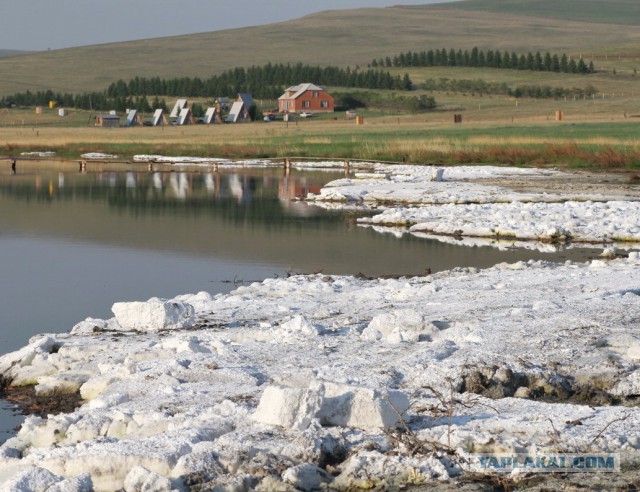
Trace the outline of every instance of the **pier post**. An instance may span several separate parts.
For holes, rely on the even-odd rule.
[[[11,164],[11,170],[13,174],[16,174],[16,160],[14,159]]]

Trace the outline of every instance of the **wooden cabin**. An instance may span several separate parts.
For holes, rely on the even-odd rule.
[[[322,88],[312,83],[306,83],[290,87],[285,90],[284,94],[279,97],[278,102],[278,108],[281,113],[297,113],[306,112],[310,113],[319,112],[334,112],[334,98]]]

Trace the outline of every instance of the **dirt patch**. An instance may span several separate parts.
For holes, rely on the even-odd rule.
[[[502,368],[495,366],[486,366],[472,369],[463,375],[459,391],[477,394],[493,399],[498,399],[506,397],[515,397],[550,402],[572,403],[597,406],[617,405],[634,406],[640,405],[640,398],[634,396],[626,397],[611,394],[608,390],[614,386],[616,382],[612,380],[607,384],[601,380],[591,382],[587,381],[576,381],[573,376],[554,372],[539,374],[532,374],[515,372],[508,368]]]
[[[55,392],[44,395],[37,395],[35,391],[35,386],[11,386],[4,380],[0,380],[0,397],[18,406],[22,414],[27,415],[36,415],[44,418],[51,414],[69,413],[74,411],[84,403],[79,392],[71,393]]]
[[[603,173],[563,170],[562,175],[536,176],[513,176],[501,178],[476,180],[471,180],[483,184],[504,187],[515,192],[526,193],[544,192],[554,194],[576,195],[580,194],[603,195],[629,200],[640,200],[640,178],[636,172]]]

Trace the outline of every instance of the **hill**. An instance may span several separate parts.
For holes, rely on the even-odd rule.
[[[401,51],[446,48],[466,49],[474,46],[522,52],[534,50],[583,54],[613,54],[638,55],[640,51],[640,31],[634,25],[618,25],[613,30],[609,24],[538,17],[516,13],[503,13],[469,10],[474,5],[487,3],[470,0],[460,3],[454,13],[452,4],[418,7],[398,7],[325,12],[286,22],[254,27],[121,43],[98,45],[35,53],[0,59],[0,95],[49,89],[62,92],[81,92],[104,89],[112,82],[120,78],[127,80],[136,76],[169,78],[183,76],[197,76],[205,78],[230,68],[263,64],[267,62],[282,63],[302,62],[323,65],[364,66],[376,57],[392,56]],[[607,3],[607,9],[622,8],[632,0],[614,0]],[[534,10],[540,0],[509,0]],[[567,0],[576,8],[597,3],[592,0]],[[489,0],[488,4],[496,6],[504,2]]]
[[[0,49],[0,58],[9,57],[26,54],[30,52],[16,50],[12,50]]]
[[[604,3],[600,0],[538,0],[534,1],[528,0],[468,0],[439,6],[459,10],[504,13],[535,16],[568,20],[601,23],[632,25],[640,25],[640,11],[637,0],[608,0]]]

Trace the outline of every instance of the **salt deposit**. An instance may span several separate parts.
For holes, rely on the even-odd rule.
[[[532,239],[550,241],[581,240],[607,243],[602,256],[585,264],[532,261],[497,265],[488,269],[461,268],[418,278],[372,279],[325,275],[304,275],[264,280],[215,297],[205,293],[114,304],[112,319],[86,318],[66,333],[34,336],[26,347],[0,357],[0,372],[8,385],[33,385],[38,394],[80,394],[84,403],[72,413],[27,418],[17,435],[0,446],[0,490],[179,490],[225,488],[234,490],[389,488],[432,481],[451,481],[468,472],[474,453],[510,453],[595,452],[620,453],[624,470],[640,466],[640,414],[638,410],[640,347],[640,254],[630,246],[620,258],[610,241],[638,241],[638,204],[607,197],[519,193],[481,184],[484,179],[515,176],[562,177],[558,171],[484,167],[437,168],[359,163],[360,176],[337,181],[310,199],[336,206],[352,203],[385,209],[365,223],[382,231],[392,225],[410,227],[406,233],[488,241],[499,244],[506,235],[514,242]],[[158,155],[137,157],[159,162]]]
[[[86,402],[74,413],[27,418],[18,435],[0,446],[0,473],[6,490],[18,490],[16,483],[91,483],[96,490],[137,490],[149,486],[188,490],[190,484],[272,488],[287,483],[307,490],[327,482],[338,488],[369,484],[414,483],[426,480],[451,480],[464,471],[464,457],[479,450],[484,452],[563,449],[620,452],[626,464],[640,462],[640,411],[615,403],[635,401],[638,389],[638,365],[640,255],[632,251],[626,259],[600,259],[586,264],[531,262],[498,265],[486,270],[458,269],[424,277],[376,280],[317,275],[265,280],[212,298],[206,294],[186,295],[166,302],[188,304],[194,311],[194,324],[160,332],[142,329],[150,323],[144,309],[127,313],[135,331],[115,331],[116,320],[86,320],[87,329],[74,329],[73,333],[33,337],[27,347],[0,358],[0,369],[8,382],[37,385],[62,393],[79,391]],[[399,429],[406,425],[424,449],[411,452]],[[441,407],[445,401],[457,401],[449,409]],[[446,456],[436,450],[447,448],[454,454]],[[552,424],[558,433],[549,437]]]

